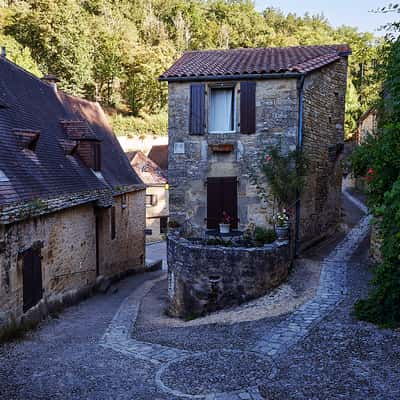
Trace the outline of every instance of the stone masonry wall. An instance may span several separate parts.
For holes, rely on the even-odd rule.
[[[300,240],[304,246],[326,235],[335,228],[340,219],[341,203],[341,190],[342,170],[340,164],[340,148],[336,145],[344,143],[344,123],[347,65],[346,59],[342,59],[308,76],[305,81],[304,92],[303,149],[309,163],[309,169],[306,186],[301,197]]]
[[[42,279],[44,292],[42,296],[47,297],[57,294],[61,294],[73,289],[78,289],[96,280],[96,263],[94,225],[95,221],[92,205],[84,205],[51,214],[9,225],[2,225],[1,233],[2,250],[0,254],[0,311],[5,312],[10,312],[17,316],[22,313],[23,297],[22,260],[19,254],[30,247],[36,242],[41,242],[43,246],[41,250],[42,262]]]
[[[115,210],[115,238],[111,239],[111,208],[100,211],[101,215],[99,238],[100,275],[111,276],[122,272],[128,269],[143,267],[145,260],[145,225],[146,221],[145,212],[145,190],[141,190],[123,195],[114,198],[115,202],[114,206]]]
[[[240,102],[240,84],[236,83],[236,132],[225,134],[206,134],[199,136],[189,135],[189,113],[190,83],[169,83],[169,158],[168,179],[170,187],[170,220],[176,220],[181,223],[188,219],[198,228],[204,228],[206,215],[206,181],[208,177],[239,177],[238,190],[238,206],[239,228],[244,228],[250,221],[262,226],[267,226],[273,211],[270,206],[261,202],[255,186],[249,181],[248,164],[253,162],[264,153],[267,146],[281,142],[284,150],[295,149],[296,144],[298,109],[298,99],[295,79],[273,79],[269,80],[257,81],[256,92],[256,134],[240,134],[238,129]],[[234,152],[222,154],[212,153],[208,144],[222,144],[233,144]],[[174,145],[179,142],[185,142],[185,154],[174,154]]]
[[[83,205],[28,219],[12,224],[0,226],[0,326],[3,318],[9,319],[11,315],[17,318],[22,314],[23,302],[23,285],[21,252],[35,245],[41,245],[43,297],[46,301],[60,300],[64,296],[92,287],[96,281],[96,248],[95,207],[90,203]],[[145,189],[115,197],[116,219],[116,240],[110,240],[109,209],[101,209],[101,222],[99,242],[100,248],[100,274],[108,277],[117,276],[121,273],[144,266],[144,238],[145,216],[144,197]]]
[[[264,295],[270,289],[279,285],[286,279],[291,262],[288,241],[275,242],[261,247],[250,248],[213,246],[191,243],[185,239],[173,234],[168,235],[168,263],[169,311],[171,315],[185,318],[197,316],[244,302],[244,301]]]

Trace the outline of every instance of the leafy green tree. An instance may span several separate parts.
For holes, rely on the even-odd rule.
[[[34,59],[40,66],[42,70],[54,73],[61,79],[61,86],[72,93],[82,94],[86,85],[92,82],[93,61],[91,28],[89,15],[84,10],[75,0],[61,0],[56,2],[44,0],[31,0],[27,9],[17,9],[12,19],[12,23],[6,27],[6,33],[11,35],[22,45],[30,48]]]

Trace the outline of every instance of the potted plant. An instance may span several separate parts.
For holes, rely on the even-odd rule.
[[[279,241],[287,238],[288,237],[289,225],[289,216],[285,208],[282,211],[277,213],[275,217],[276,225],[275,230]]]
[[[220,233],[229,233],[230,231],[230,226],[232,218],[229,215],[229,214],[224,211],[223,210],[222,217],[222,221],[219,225],[219,229]]]

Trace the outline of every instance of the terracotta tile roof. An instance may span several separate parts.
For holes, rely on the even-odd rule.
[[[127,152],[126,154],[131,164],[136,173],[145,184],[150,186],[156,184],[163,184],[167,183],[166,174],[159,166],[140,151],[134,151],[132,152]]]
[[[321,46],[303,46],[279,48],[246,48],[222,50],[190,51],[186,53],[159,78],[162,80],[167,80],[175,78],[187,78],[188,81],[192,77],[209,77],[228,76],[243,75],[283,73],[307,73],[338,60],[341,57],[351,54],[350,48],[346,45],[325,45]]]
[[[159,166],[162,170],[167,171],[168,169],[168,145],[153,145],[148,155],[148,159],[149,158]]]
[[[0,58],[0,101],[7,106],[0,108],[0,206],[13,203],[28,202],[34,199],[47,199],[59,196],[66,196],[82,192],[108,190],[115,188],[142,184],[131,167],[109,125],[106,117],[99,104],[68,95],[60,91],[55,91],[53,87],[30,74],[5,58]],[[66,155],[73,153],[74,144],[70,136],[76,136],[101,140],[102,175],[104,179],[100,179],[76,156]],[[36,140],[34,149],[26,149]]]

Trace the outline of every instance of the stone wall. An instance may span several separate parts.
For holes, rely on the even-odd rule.
[[[341,202],[341,191],[342,171],[340,163],[341,145],[344,141],[344,123],[347,63],[346,59],[342,59],[308,76],[305,81],[304,92],[303,149],[309,163],[307,180],[305,188],[301,197],[300,240],[304,247],[332,231],[340,220]]]
[[[92,203],[86,204],[14,223],[0,226],[0,303],[1,319],[13,317],[18,318],[22,315],[23,299],[22,258],[20,253],[33,246],[40,246],[43,292],[43,302],[48,303],[81,291],[87,293],[96,282],[96,212]],[[145,189],[115,197],[116,219],[116,239],[111,241],[109,233],[109,209],[101,209],[102,219],[99,239],[100,255],[99,274],[109,277],[118,275],[124,272],[144,267],[144,232],[145,222],[144,197]],[[126,199],[127,208],[122,208],[122,198]]]
[[[100,211],[99,247],[100,275],[111,276],[136,267],[144,266],[145,258],[145,209],[144,205],[145,199],[145,190],[141,190],[123,195],[114,197],[115,221],[115,238],[112,240],[111,229],[111,216],[112,208],[107,209]]]
[[[189,318],[241,303],[247,300],[256,298],[265,294],[272,288],[277,286],[286,279],[291,262],[288,241],[276,242],[271,244],[253,248],[212,246],[192,243],[176,234],[169,234],[168,239],[168,259],[169,313],[174,316]]]
[[[268,205],[261,202],[255,186],[250,182],[248,165],[252,163],[263,154],[268,145],[281,143],[284,150],[295,149],[296,145],[298,106],[296,79],[257,80],[256,93],[256,134],[240,134],[236,124],[237,132],[226,134],[206,134],[199,136],[189,136],[189,113],[190,83],[169,83],[169,158],[168,179],[170,187],[170,219],[181,223],[188,219],[198,228],[204,228],[206,215],[206,181],[208,177],[239,177],[238,190],[238,206],[239,228],[244,228],[250,221],[260,226],[267,226],[274,210]],[[221,154],[213,153],[208,145],[221,144],[233,144],[234,152]],[[236,123],[240,123],[239,113],[240,101],[240,84],[236,83]],[[185,154],[174,154],[174,145],[179,142],[185,142]]]
[[[271,205],[261,201],[257,188],[249,179],[249,164],[257,170],[259,165],[257,161],[264,153],[270,145],[281,143],[283,151],[296,149],[299,117],[298,79],[271,79],[256,81],[256,134],[240,134],[237,124],[235,133],[223,134],[205,134],[198,136],[189,135],[190,83],[175,82],[169,83],[169,154],[170,218],[181,223],[187,219],[199,229],[204,229],[206,225],[206,182],[208,177],[238,177],[238,205],[239,229],[243,229],[249,222],[266,227],[270,224],[271,216],[276,212]],[[340,197],[341,190],[340,145],[344,140],[344,121],[347,60],[342,59],[307,76],[304,85],[304,111],[303,116],[304,152],[310,164],[306,187],[301,200],[301,221],[300,240],[307,244],[334,229],[339,219],[341,202]],[[211,152],[209,145],[227,143],[233,145],[234,152],[221,154]],[[240,83],[236,83],[236,121],[239,125]],[[184,154],[174,153],[175,143],[184,143]]]
[[[369,255],[374,263],[380,263],[383,261],[382,256],[381,248],[383,241],[382,234],[380,230],[380,224],[379,217],[372,225],[371,231]]]

